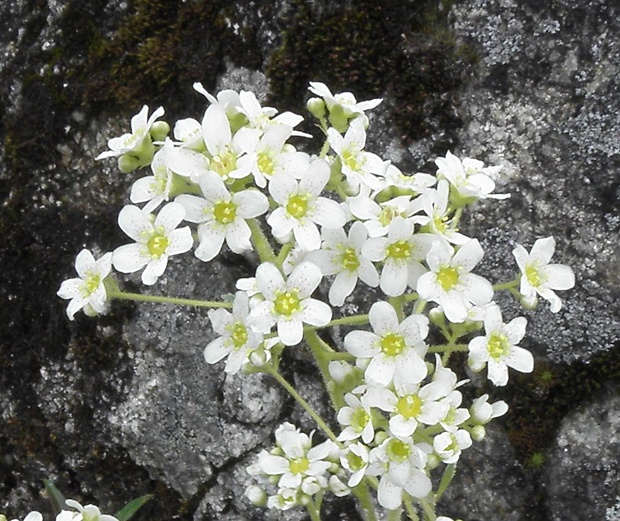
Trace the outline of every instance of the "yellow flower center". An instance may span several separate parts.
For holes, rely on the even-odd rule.
[[[357,254],[354,248],[346,248],[341,255],[340,259],[342,267],[350,271],[355,271],[359,268],[360,264]]]
[[[349,168],[354,171],[358,170],[360,165],[359,165],[355,154],[350,151],[346,150],[342,154],[342,160],[345,165]]]
[[[387,256],[399,260],[405,260],[411,257],[411,246],[406,240],[401,240],[391,244],[387,248]]]
[[[437,276],[437,280],[441,286],[444,291],[449,291],[454,288],[458,282],[459,278],[459,274],[457,269],[451,266],[444,266],[438,271]]]
[[[378,217],[378,219],[382,226],[388,226],[393,219],[400,214],[397,208],[393,206],[385,206],[381,211]]]
[[[290,460],[289,469],[292,474],[300,474],[304,473],[308,470],[310,465],[309,460],[305,457],[301,457]]]
[[[226,225],[232,223],[236,217],[237,206],[231,201],[219,201],[214,205],[213,212],[214,218],[219,224]]]
[[[420,414],[422,405],[422,400],[416,395],[409,395],[399,399],[397,403],[397,410],[400,415],[402,415],[405,419],[414,418]]]
[[[351,426],[358,432],[363,431],[367,424],[370,419],[370,415],[368,413],[365,409],[358,409],[354,411],[352,417]]]
[[[162,256],[165,252],[169,244],[168,238],[162,234],[155,233],[148,239],[147,245],[148,251],[152,257],[157,259]]]
[[[85,296],[89,296],[93,294],[99,287],[101,282],[101,279],[99,275],[95,273],[89,273],[83,284],[83,292]]]
[[[490,356],[495,359],[500,359],[506,356],[510,353],[510,344],[507,337],[503,334],[494,332],[489,336],[487,348]]]
[[[354,452],[349,452],[347,455],[347,460],[349,464],[350,469],[354,472],[359,470],[363,468],[365,464],[363,459],[359,456],[353,453]]]
[[[247,343],[248,339],[248,334],[246,326],[241,322],[235,322],[231,328],[231,339],[235,348],[238,349]]]
[[[233,152],[227,149],[226,151],[213,157],[210,164],[210,169],[214,171],[223,177],[227,177],[229,173],[236,169],[237,155]]]
[[[270,176],[274,174],[275,165],[273,160],[270,155],[266,152],[261,152],[258,154],[257,163],[260,171]]]
[[[405,340],[402,336],[395,333],[389,333],[380,339],[380,348],[382,352],[388,356],[396,356],[400,354],[406,346]]]
[[[274,303],[274,307],[275,311],[278,315],[282,315],[288,317],[301,310],[301,305],[297,290],[291,290],[293,291],[282,292],[278,291]]]
[[[287,213],[295,218],[300,219],[304,217],[307,213],[309,208],[308,199],[308,195],[298,194],[290,197],[286,207]]]
[[[540,272],[535,264],[530,264],[525,267],[525,274],[527,279],[529,283],[532,287],[536,287],[540,286],[542,282],[542,278]]]
[[[395,438],[393,438],[388,442],[387,453],[391,460],[402,462],[406,461],[409,457],[411,453],[411,447],[405,442]]]

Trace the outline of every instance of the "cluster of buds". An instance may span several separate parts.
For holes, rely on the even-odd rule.
[[[286,422],[276,430],[276,449],[262,452],[250,470],[265,487],[252,486],[248,495],[256,502],[281,510],[303,505],[316,520],[324,493],[354,494],[367,511],[372,508],[368,490],[376,490],[379,505],[390,511],[405,509],[413,520],[419,507],[428,516],[449,480],[433,493],[431,475],[440,467],[449,477],[463,450],[484,437],[486,422],[507,412],[505,402],[489,403],[486,394],[465,405],[459,388],[469,381],[457,377],[453,353],[464,353],[469,371],[486,371],[490,382],[500,387],[508,383],[509,369],[527,373],[533,370],[533,355],[518,345],[525,335],[527,319],[518,316],[505,323],[494,295],[497,290],[509,290],[527,309],[536,306],[538,297],[548,300],[554,313],[562,307],[555,290],[567,290],[575,284],[571,268],[549,262],[556,246],[553,237],[537,240],[530,253],[520,244],[512,250],[518,266],[515,280],[495,285],[474,271],[484,253],[479,241],[458,231],[464,209],[480,199],[503,200],[510,195],[495,193],[495,181],[501,168],[451,154],[435,159],[436,173],[403,173],[395,164],[364,148],[370,120],[365,111],[378,107],[380,99],[358,102],[350,92],[333,95],[324,84],[311,82],[308,106],[325,138],[318,155],[306,152],[309,135],[296,129],[303,117],[260,105],[254,93],[225,90],[213,97],[199,83],[193,86],[209,103],[200,121],[187,117],[173,126],[157,121],[164,113],[160,107],[149,118],[146,106],[132,121],[132,133],[109,141],[110,150],[97,158],[116,157],[123,173],[149,166],[152,172],[134,182],[129,204],[119,212],[119,227],[134,241],[96,259],[85,249],[75,261],[79,277],[63,282],[58,295],[71,300],[66,311],[71,319],[80,308],[90,315],[107,311],[111,299],[140,299],[120,290],[112,272],[141,273],[142,283],[152,286],[164,272],[170,256],[192,251],[201,261],[210,262],[225,248],[239,254],[255,251],[258,261],[254,276],[238,280],[234,299],[217,302],[159,297],[160,302],[210,307],[208,314],[217,337],[205,346],[204,357],[209,364],[225,360],[224,370],[231,375],[241,370],[269,373],[277,379],[317,422],[325,441],[313,446],[313,438]],[[327,386],[341,431],[335,434],[277,371],[284,349],[305,346],[311,352]],[[370,305],[365,314],[342,316],[344,303],[363,285],[381,290],[385,298]],[[335,326],[348,327],[342,346],[332,345],[317,331]],[[429,337],[444,339],[430,344]]]

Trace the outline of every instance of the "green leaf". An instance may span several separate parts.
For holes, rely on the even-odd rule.
[[[66,508],[65,502],[65,498],[62,494],[57,488],[51,480],[44,480],[46,491],[55,513],[58,514],[64,509]]]
[[[115,514],[115,517],[120,521],[127,521],[146,503],[153,498],[153,494],[149,494],[135,499],[126,504],[120,511]]]

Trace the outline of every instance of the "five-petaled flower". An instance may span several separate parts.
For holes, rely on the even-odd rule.
[[[193,240],[189,227],[177,228],[186,214],[183,206],[175,202],[170,202],[162,208],[153,222],[151,216],[141,211],[138,207],[130,205],[124,207],[121,211],[118,218],[119,226],[135,243],[118,247],[113,253],[112,262],[116,270],[123,273],[132,273],[144,268],[142,275],[142,282],[146,285],[153,285],[165,270],[170,256],[187,252],[192,248]]]
[[[58,291],[57,295],[64,299],[71,299],[66,310],[69,319],[73,321],[75,313],[82,309],[88,315],[103,314],[107,308],[107,294],[104,281],[111,271],[112,263],[112,253],[106,253],[97,261],[89,250],[83,249],[76,258],[75,267],[79,277],[65,280]]]
[[[524,303],[529,306],[535,306],[538,295],[551,303],[550,310],[555,313],[561,309],[563,303],[553,290],[568,290],[575,286],[575,278],[573,270],[569,266],[558,264],[549,264],[550,260],[555,250],[555,240],[552,236],[536,241],[529,254],[524,247],[518,244],[512,252],[521,271],[520,292],[524,298]]]

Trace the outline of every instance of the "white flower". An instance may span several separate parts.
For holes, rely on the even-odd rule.
[[[417,194],[425,192],[428,188],[434,186],[438,179],[432,175],[424,173],[417,173],[410,175],[405,175],[394,164],[389,164],[385,174],[385,182],[386,186],[390,186],[406,190],[410,190]]]
[[[462,161],[457,157],[448,151],[445,158],[438,158],[434,161],[438,168],[437,173],[437,177],[447,179],[460,195],[465,199],[472,198],[476,199],[481,198],[485,198],[504,199],[509,197],[509,194],[491,194],[495,188],[495,183],[493,179],[502,167],[488,167],[484,168],[484,163],[475,159],[466,158]]]
[[[308,251],[319,249],[321,238],[316,224],[330,228],[339,228],[345,225],[346,216],[343,210],[337,202],[327,198],[319,196],[330,178],[330,168],[324,160],[319,159],[312,162],[305,171],[300,181],[295,180],[290,174],[281,173],[273,177],[269,184],[269,191],[273,198],[280,206],[271,213],[267,220],[276,238],[285,238],[292,232],[298,244],[303,250]]]
[[[449,218],[448,210],[449,194],[449,184],[444,178],[438,182],[436,190],[427,190],[419,199],[422,206],[425,212],[430,218],[427,225],[429,230],[433,233],[454,244],[461,245],[469,241],[471,239],[460,233]]]
[[[365,371],[365,377],[370,381],[376,384],[386,386],[393,382],[395,386],[400,386],[407,382],[418,383],[427,375],[427,367],[423,360],[427,347],[423,340],[428,333],[428,319],[421,315],[411,315],[400,323],[395,310],[388,302],[380,301],[372,305],[369,314],[369,319],[373,332],[363,331],[353,331],[347,334],[344,340],[345,349],[358,358],[371,360]]]
[[[352,473],[347,483],[348,487],[354,487],[358,485],[364,476],[369,464],[369,457],[370,451],[366,445],[356,442],[346,446],[341,453],[340,460],[342,467]]]
[[[337,450],[335,444],[330,439],[312,448],[312,437],[300,431],[287,422],[278,427],[275,432],[277,450],[275,455],[264,450],[259,454],[258,465],[264,474],[271,476],[279,476],[277,484],[280,489],[301,489],[304,493],[311,495],[326,487],[327,481],[325,475],[332,463],[326,459]]]
[[[199,179],[199,185],[204,197],[183,194],[176,198],[176,202],[182,205],[186,211],[185,220],[194,223],[199,223],[198,232],[200,243],[195,252],[196,257],[206,262],[212,260],[220,251],[224,240],[233,252],[240,253],[251,249],[251,230],[245,219],[253,218],[265,213],[269,207],[268,199],[264,194],[255,189],[242,190],[231,195],[221,177],[213,172],[204,172]]]
[[[373,190],[380,190],[383,185],[383,176],[386,170],[386,164],[379,156],[363,150],[366,142],[366,133],[361,119],[356,119],[351,124],[344,137],[332,127],[327,130],[327,141],[340,159],[342,171],[350,185],[357,190],[362,183]]]
[[[561,309],[563,303],[553,290],[564,290],[571,289],[575,284],[575,278],[573,270],[569,266],[558,264],[548,264],[555,250],[555,240],[552,236],[536,241],[529,255],[523,246],[517,244],[513,252],[514,256],[521,271],[520,292],[530,304],[535,304],[538,295],[551,303],[550,310],[555,313]]]
[[[419,279],[426,271],[425,267],[420,263],[427,255],[436,238],[430,234],[414,234],[414,225],[412,220],[398,216],[393,219],[388,228],[387,237],[377,237],[368,240],[362,248],[362,254],[373,262],[384,261],[380,279],[380,287],[388,296],[398,296],[403,294],[408,286],[414,288]]]
[[[170,153],[173,147],[171,140],[166,140],[162,148],[156,152],[150,165],[153,175],[142,178],[135,181],[131,188],[130,199],[134,204],[148,202],[143,209],[144,212],[149,213],[156,209],[162,202],[168,201],[174,175],[168,166],[168,161],[167,157]]]
[[[187,252],[192,248],[193,240],[189,227],[176,229],[185,216],[185,211],[182,205],[172,201],[163,207],[153,222],[150,215],[142,212],[138,207],[129,205],[124,207],[121,211],[118,219],[120,228],[136,243],[118,247],[113,253],[112,260],[115,269],[123,273],[132,273],[144,268],[142,275],[142,282],[146,285],[153,285],[165,270],[170,256]]]
[[[340,132],[344,132],[350,119],[360,117],[367,127],[368,119],[363,111],[372,109],[379,105],[383,99],[376,99],[360,102],[358,102],[353,94],[349,92],[340,93],[333,95],[330,90],[325,84],[318,82],[310,82],[309,90],[314,94],[322,98],[329,112],[329,119],[331,124]]]
[[[472,440],[469,432],[463,429],[460,429],[454,432],[444,432],[436,436],[433,441],[433,447],[438,456],[444,463],[449,464],[456,463],[458,460],[462,451],[468,448],[472,445]]]
[[[106,514],[102,514],[97,506],[92,505],[88,505],[84,507],[76,501],[69,499],[66,501],[66,505],[78,511],[79,513],[74,519],[74,521],[119,521],[116,517]]]
[[[455,254],[452,247],[443,240],[437,240],[427,255],[427,261],[430,271],[421,276],[417,283],[417,290],[421,298],[440,304],[448,320],[454,323],[463,323],[468,317],[468,312],[472,305],[482,306],[490,302],[493,296],[493,287],[485,278],[469,273],[482,258],[484,252],[478,241],[474,239],[462,245]]]
[[[239,165],[249,169],[253,176],[257,186],[264,188],[272,177],[280,173],[285,173],[294,177],[300,177],[307,168],[309,162],[307,154],[296,151],[291,145],[287,145],[286,140],[292,135],[292,128],[286,125],[277,125],[270,127],[260,138],[257,132],[242,132],[239,144],[247,154],[239,158]]]
[[[490,404],[488,401],[489,395],[485,394],[474,400],[470,408],[470,414],[473,421],[478,424],[483,425],[495,418],[504,415],[508,410],[508,405],[502,400]]]
[[[488,378],[497,386],[505,386],[508,381],[508,366],[518,371],[528,373],[532,371],[534,362],[532,354],[517,345],[525,335],[527,320],[523,317],[514,318],[509,324],[504,324],[499,306],[492,306],[487,309],[484,321],[486,335],[482,337],[476,337],[469,342],[469,357],[468,362],[474,371],[479,371],[488,364]]]
[[[32,511],[25,517],[23,521],[43,521],[43,517],[40,513],[36,511]],[[7,521],[7,519],[4,515],[0,514],[0,521]],[[20,520],[14,519],[11,521],[18,521]]]
[[[181,147],[200,152],[207,150],[202,135],[202,126],[195,118],[186,118],[177,121],[175,124],[173,134],[175,139],[181,142]]]
[[[164,109],[161,107],[155,110],[147,120],[148,106],[144,105],[138,114],[132,117],[131,122],[131,133],[127,133],[119,137],[112,138],[108,141],[109,151],[103,152],[96,157],[96,160],[112,157],[118,157],[125,154],[130,154],[141,155],[141,149],[146,146],[152,147],[150,135],[149,133],[156,120],[164,114]]]
[[[372,421],[371,410],[370,406],[366,400],[362,399],[351,393],[347,393],[344,397],[347,406],[342,407],[338,412],[337,418],[340,424],[345,427],[338,437],[338,441],[349,441],[361,437],[364,443],[368,444],[374,439],[374,429]]]
[[[57,294],[64,299],[71,299],[66,310],[69,319],[73,321],[75,313],[82,309],[88,316],[107,311],[107,296],[104,281],[111,271],[112,263],[112,253],[106,253],[100,259],[95,260],[90,250],[84,249],[76,256],[75,268],[80,278],[74,278],[63,281]]]
[[[401,506],[403,489],[414,498],[426,497],[430,492],[432,487],[430,479],[424,470],[427,460],[427,455],[420,447],[416,446],[411,438],[403,439],[395,437],[388,437],[382,444],[371,451],[370,458],[371,465],[366,473],[370,475],[381,475],[377,498],[380,505],[389,510],[395,510]]]
[[[248,353],[256,349],[262,341],[262,335],[254,331],[248,324],[249,310],[249,299],[247,293],[241,291],[236,293],[233,305],[232,314],[225,309],[217,309],[209,310],[208,315],[215,332],[222,335],[209,343],[204,351],[204,357],[209,364],[213,364],[228,356],[224,372],[235,375],[247,359]]]
[[[336,275],[329,291],[329,301],[334,306],[342,306],[345,300],[353,291],[357,283],[358,278],[371,287],[376,287],[379,283],[379,276],[375,267],[362,253],[362,248],[366,241],[368,236],[367,230],[362,223],[356,221],[352,225],[347,236],[342,228],[323,228],[322,233],[323,241],[320,250],[311,252],[307,255],[306,259],[318,265],[324,275]]]
[[[256,269],[256,284],[264,300],[260,302],[253,303],[250,313],[252,323],[263,333],[269,333],[275,323],[279,339],[284,345],[291,346],[301,342],[303,335],[303,323],[315,326],[324,326],[331,320],[332,314],[331,308],[325,303],[310,297],[321,281],[322,276],[318,267],[310,262],[303,262],[297,266],[286,280],[276,266],[271,263],[263,263]]]

